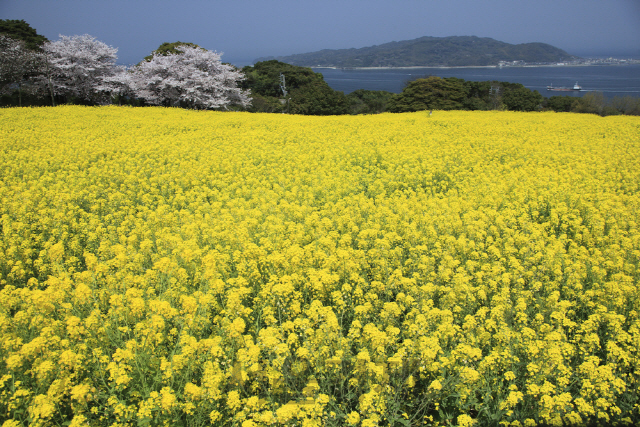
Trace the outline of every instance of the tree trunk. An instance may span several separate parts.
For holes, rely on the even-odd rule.
[[[54,93],[51,78],[51,73],[50,71],[48,57],[45,56],[46,71],[49,89],[50,91],[52,106],[55,107]]]

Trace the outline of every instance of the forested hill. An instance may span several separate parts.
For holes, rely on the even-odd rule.
[[[571,60],[577,58],[560,49],[545,43],[527,43],[514,45],[489,38],[482,38],[474,36],[452,36],[450,37],[423,37],[411,40],[392,42],[370,47],[332,50],[328,49],[315,52],[276,57],[260,58],[255,61],[274,59],[294,65],[310,67],[397,67],[420,66],[483,66],[496,65],[501,61],[523,61],[529,63],[545,63]]]

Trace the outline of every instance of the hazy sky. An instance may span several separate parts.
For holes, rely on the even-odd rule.
[[[510,43],[542,42],[551,44],[578,56],[620,56],[640,58],[640,0],[320,0],[181,0],[0,0],[0,19],[24,19],[41,34],[54,41],[60,35],[89,34],[118,49],[119,62],[125,64],[137,63],[162,43],[178,41],[192,42],[208,49],[223,53],[223,61],[241,65],[251,64],[258,57],[310,52],[322,49],[356,48],[426,36],[472,35],[491,38]]]

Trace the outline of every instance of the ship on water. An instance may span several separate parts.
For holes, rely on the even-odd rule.
[[[552,85],[547,86],[547,90],[552,91],[581,91],[582,87],[576,82],[573,87],[555,87],[551,84]]]

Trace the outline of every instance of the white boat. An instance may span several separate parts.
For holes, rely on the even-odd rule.
[[[547,86],[547,90],[552,91],[581,91],[582,87],[576,82],[572,88],[568,87],[553,87],[553,85]]]

